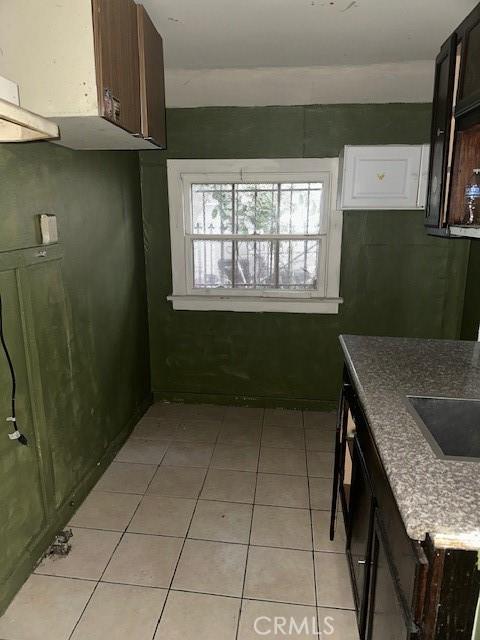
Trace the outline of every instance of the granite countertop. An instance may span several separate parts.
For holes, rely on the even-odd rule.
[[[340,340],[349,369],[368,420],[408,534],[412,539],[423,540],[429,533],[437,546],[467,549],[480,549],[480,462],[446,460],[437,458],[408,408],[405,399],[405,395],[420,395],[480,399],[480,343],[461,341],[374,337],[343,335]]]

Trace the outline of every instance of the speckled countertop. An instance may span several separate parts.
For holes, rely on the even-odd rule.
[[[436,457],[407,407],[405,395],[419,395],[480,399],[480,342],[371,337],[343,335],[340,340],[348,366],[367,417],[408,534],[412,539],[423,540],[428,532],[439,547],[480,549],[480,462],[441,460]]]

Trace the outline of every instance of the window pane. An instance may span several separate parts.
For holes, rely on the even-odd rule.
[[[253,240],[245,241],[193,240],[193,256],[194,288],[214,288],[259,289],[263,288],[309,290],[317,287],[317,271],[319,248],[319,241],[315,240]]]
[[[275,288],[276,258],[275,252],[278,243],[274,241],[240,241],[235,243],[235,288]]]
[[[320,233],[323,183],[236,183],[234,184],[192,184],[192,222],[194,234],[214,235],[231,234],[245,235],[278,234],[290,235],[295,234],[310,235]]]
[[[277,200],[277,184],[239,184],[235,186],[236,197],[235,202],[235,233],[242,234],[268,234],[277,232],[278,219]]]
[[[318,234],[320,231],[321,213],[321,204],[323,189],[321,183],[301,184],[294,184],[284,183],[281,185],[280,204],[280,212],[279,233],[284,234]]]
[[[279,288],[298,289],[314,289],[317,285],[317,268],[319,255],[319,241],[305,240],[293,240],[283,241],[279,241],[279,261],[278,272]]]
[[[194,234],[231,234],[233,229],[232,222],[232,197],[233,185],[229,184],[194,184],[191,191],[192,207],[192,225]]]
[[[210,240],[193,240],[193,260],[194,288],[210,288],[221,287],[232,288],[232,241]]]

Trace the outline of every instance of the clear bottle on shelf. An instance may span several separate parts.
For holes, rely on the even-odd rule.
[[[462,225],[474,226],[480,226],[480,168],[474,170],[470,182],[465,186],[464,207],[464,214],[462,222]]]

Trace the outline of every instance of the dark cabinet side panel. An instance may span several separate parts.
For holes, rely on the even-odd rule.
[[[96,70],[100,115],[134,134],[140,133],[141,127],[137,19],[136,6],[133,0],[92,0]]]
[[[454,86],[456,54],[456,37],[452,36],[444,45],[436,61],[436,67],[434,97],[432,119],[430,169],[425,222],[426,226],[439,228],[444,225],[443,212],[446,193],[448,158]]]
[[[162,39],[142,5],[137,5],[139,52],[140,87],[141,103],[141,129],[143,137],[153,142],[162,148],[166,148],[166,123],[165,100],[164,73],[163,43]]]

